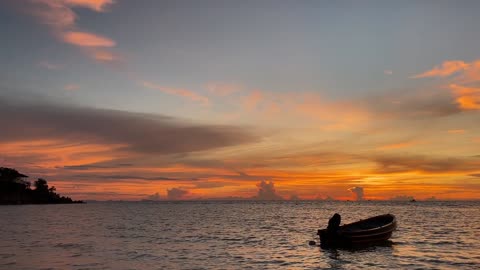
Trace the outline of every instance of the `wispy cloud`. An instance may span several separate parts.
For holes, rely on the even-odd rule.
[[[396,173],[413,172],[431,174],[458,173],[470,173],[477,172],[480,165],[480,162],[473,159],[465,158],[435,158],[424,156],[415,155],[405,156],[396,156],[392,155],[374,157],[372,161],[376,162],[378,166],[375,172],[382,174]]]
[[[456,74],[450,81],[450,83],[447,87],[451,90],[451,92],[454,97],[459,109],[464,110],[480,110],[480,88],[470,87],[471,84],[480,82],[480,60],[478,60],[468,63],[458,60],[454,61],[446,61],[440,65],[436,66],[432,69],[421,74],[413,76],[412,78],[439,77],[445,77]]]
[[[102,12],[105,11],[106,7],[109,5],[113,4],[115,2],[112,0],[64,0],[65,3],[72,6],[76,6],[89,8],[98,12]]]
[[[199,102],[204,105],[209,105],[209,99],[190,90],[186,89],[167,87],[163,86],[147,81],[141,81],[140,84],[144,87],[149,89],[158,90],[166,94],[180,96],[189,99],[193,101]]]
[[[103,62],[111,62],[119,59],[112,54],[107,57],[107,50],[100,56],[97,49],[106,47],[110,48],[116,46],[116,41],[98,34],[79,30],[76,22],[78,15],[74,12],[73,8],[87,8],[97,12],[104,12],[108,6],[115,2],[111,0],[29,0],[30,5],[27,8],[29,12],[39,19],[41,23],[49,26],[55,36],[64,42],[82,48],[86,48],[87,55],[93,59]]]
[[[387,75],[392,75],[393,73],[393,71],[391,70],[384,70],[384,74]]]
[[[419,143],[416,141],[405,141],[401,142],[395,143],[383,145],[377,148],[380,150],[385,150],[400,149],[407,148],[415,145]]]
[[[261,100],[262,102],[263,96],[262,92],[258,90],[253,90],[255,91],[251,91],[249,95],[244,98],[243,103],[244,107],[248,110],[254,110]]]
[[[456,83],[466,84],[478,82],[480,81],[480,60],[477,59],[477,60],[470,62],[467,69],[464,70],[456,79]]]
[[[42,23],[47,25],[53,30],[55,34],[61,33],[64,29],[69,28],[75,27],[75,21],[77,17],[73,10],[63,1],[39,0],[30,0],[29,2],[31,5],[27,7],[28,12],[38,18]]]
[[[98,35],[86,32],[72,31],[63,33],[63,40],[67,43],[82,47],[113,47],[116,45],[115,41],[105,37]]]
[[[453,93],[456,97],[456,101],[460,108],[464,110],[480,110],[480,88],[466,87],[458,85],[452,84],[451,83],[450,88],[451,88]]]
[[[432,69],[420,74],[412,76],[411,78],[441,77],[446,77],[453,76],[455,83],[466,84],[480,81],[480,60],[478,59],[471,62],[465,62],[460,60],[450,61],[445,61],[440,65],[436,66]]]
[[[53,140],[58,139],[94,143],[106,145],[122,145],[125,151],[140,153],[153,153],[162,154],[185,153],[241,144],[258,141],[256,137],[240,127],[211,125],[196,125],[173,118],[160,115],[154,115],[112,110],[108,110],[34,102],[24,102],[0,97],[0,124],[9,126],[8,130],[1,131],[0,142],[13,141]]]
[[[433,69],[424,72],[413,76],[410,78],[417,78],[438,77],[444,77],[449,76],[460,71],[466,70],[469,66],[469,64],[459,60],[455,60],[451,61],[446,61],[444,62],[440,65],[433,67]]]

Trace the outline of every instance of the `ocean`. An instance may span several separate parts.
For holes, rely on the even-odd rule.
[[[66,205],[40,205],[0,206],[0,269],[10,270],[47,269],[480,269],[480,202],[390,202],[368,201],[360,202],[290,201],[286,202],[108,202]],[[385,213],[391,213],[397,216],[398,228],[387,245],[355,250],[323,250],[318,246],[317,229],[326,227],[329,218],[336,212],[342,214],[342,224]],[[309,246],[309,240],[317,241],[317,246]]]

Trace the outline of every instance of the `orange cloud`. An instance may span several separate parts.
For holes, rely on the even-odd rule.
[[[33,15],[39,19],[43,23],[49,26],[56,32],[60,31],[63,29],[72,27],[75,25],[76,15],[64,2],[60,1],[40,0],[32,1],[32,5],[30,6],[28,11]]]
[[[468,110],[480,110],[480,88],[466,87],[453,84],[451,84],[450,87],[451,88],[453,93],[456,97],[456,101],[461,109]]]
[[[317,92],[300,92],[296,91],[284,92],[280,92],[266,91],[257,89],[247,92],[244,96],[240,97],[241,103],[235,102],[234,106],[240,104],[238,113],[232,114],[228,116],[238,118],[246,114],[254,115],[256,118],[261,117],[269,120],[278,121],[284,124],[290,121],[294,121],[299,124],[314,121],[317,127],[321,126],[325,130],[337,130],[346,129],[363,125],[368,124],[370,116],[369,108],[358,102],[346,100],[339,101],[323,100]]]
[[[96,50],[86,50],[88,56],[97,61],[102,62],[111,62],[118,59],[116,55],[106,50],[100,51],[95,48],[105,47],[111,48],[116,46],[116,42],[112,39],[85,31],[79,31],[76,24],[77,14],[71,9],[74,7],[81,7],[88,8],[97,12],[103,12],[107,6],[115,2],[112,0],[59,0],[55,1],[45,0],[35,0],[28,6],[30,13],[37,17],[44,24],[49,26],[57,38],[66,43],[83,48],[94,48]]]
[[[98,12],[101,12],[105,10],[105,7],[109,5],[114,3],[114,1],[112,0],[65,0],[64,2],[68,5],[72,6],[76,6],[89,8]]]
[[[67,43],[82,47],[113,47],[117,44],[112,40],[111,39],[94,34],[86,32],[71,31],[63,34],[63,40]]]
[[[480,59],[469,63],[457,60],[455,61],[445,61],[442,65],[434,67],[433,69],[412,77],[413,78],[436,77],[444,77],[449,76],[455,73],[460,73],[452,80],[457,84],[451,84],[447,87],[451,89],[459,108],[465,110],[476,110],[480,109],[480,88],[466,87],[457,83],[466,84],[476,83],[480,81]]]
[[[469,83],[476,82],[480,81],[480,60],[476,60],[476,61],[471,62],[466,70],[465,70],[458,76],[457,81],[461,83]]]
[[[310,93],[303,96],[301,101],[293,104],[293,108],[296,113],[299,113],[309,117],[327,122],[328,124],[325,128],[333,130],[338,129],[350,128],[354,125],[367,124],[370,116],[368,110],[365,109],[351,102],[333,102],[324,100],[318,95]]]
[[[20,158],[24,159],[28,157],[34,158],[36,166],[52,168],[59,166],[70,166],[108,161],[125,155],[118,150],[125,146],[120,144],[114,145],[107,145],[91,143],[78,143],[69,141],[52,139],[39,139],[37,140],[29,140],[0,143],[2,150],[2,155],[6,156],[10,159],[15,158]]]
[[[457,72],[462,71],[468,69],[469,65],[469,64],[464,62],[464,61],[455,60],[453,61],[446,61],[444,62],[440,65],[436,66],[432,69],[420,74],[412,76],[411,78],[416,78],[437,77],[444,77],[449,76]]]
[[[405,141],[407,142],[403,142],[397,143],[384,145],[377,148],[377,149],[382,150],[386,150],[397,149],[406,148],[417,144],[417,142],[413,141]]]
[[[161,86],[148,81],[144,81],[140,83],[143,86],[150,89],[158,90],[167,94],[179,96],[184,97],[188,99],[202,103],[204,105],[208,105],[209,103],[209,99],[194,92],[186,89],[182,89],[166,87]]]
[[[263,99],[263,94],[258,90],[254,90],[246,97],[245,98],[243,102],[244,107],[248,110],[252,110],[256,108],[257,104]]]
[[[215,198],[231,196],[235,197],[252,198],[258,190],[255,184],[262,180],[274,180],[277,194],[284,197],[290,194],[297,194],[302,198],[315,199],[319,193],[339,199],[352,199],[348,189],[353,186],[363,187],[368,199],[387,199],[399,194],[408,194],[422,199],[434,195],[440,198],[466,199],[475,197],[478,192],[478,187],[449,180],[470,173],[477,174],[478,163],[466,163],[448,159],[444,160],[430,161],[416,158],[385,161],[394,169],[399,166],[405,170],[367,173],[372,164],[364,163],[358,172],[349,168],[339,169],[331,165],[320,166],[315,162],[315,170],[304,170],[311,162],[307,156],[301,155],[293,159],[298,161],[298,166],[281,166],[281,169],[253,166],[240,172],[223,167],[193,166],[179,163],[167,164],[158,163],[141,166],[142,156],[134,156],[130,153],[122,151],[125,146],[70,142],[58,140],[33,140],[20,142],[0,143],[1,155],[18,158],[20,166],[29,166],[28,170],[22,169],[21,172],[34,176],[46,177],[51,185],[55,185],[63,194],[70,195],[77,199],[142,199],[155,192],[169,190],[176,188],[189,191],[189,195],[181,199]],[[29,165],[24,159],[30,155],[39,159]],[[350,163],[351,159],[339,158],[337,162]],[[120,165],[128,160],[136,160],[132,164]],[[162,199],[168,194],[162,193]],[[241,160],[234,164],[242,164]],[[317,167],[323,167],[320,172]],[[319,155],[320,160],[325,158]],[[452,194],[448,192],[454,190]]]

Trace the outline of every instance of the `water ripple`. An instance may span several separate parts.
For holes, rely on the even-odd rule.
[[[296,203],[214,202],[181,202],[177,203],[94,203],[82,205],[64,205],[0,206],[0,228],[0,269],[154,269],[480,269],[480,204],[469,202],[419,202],[415,204],[379,202],[302,202]],[[330,216],[336,212],[341,213],[345,223],[381,213],[392,213],[397,216],[399,227],[388,245],[357,250],[322,250],[317,246],[308,246],[308,240],[318,241],[315,234],[317,229],[325,226]]]

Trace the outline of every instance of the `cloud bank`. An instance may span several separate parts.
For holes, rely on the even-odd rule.
[[[170,200],[177,200],[184,199],[187,194],[189,194],[190,193],[186,190],[179,188],[173,188],[171,189],[167,189],[167,199]]]
[[[70,141],[122,145],[125,150],[143,153],[150,153],[165,154],[194,152],[254,142],[260,139],[247,130],[240,127],[224,125],[202,125],[194,124],[171,117],[122,111],[62,105],[46,103],[15,101],[0,97],[0,125],[8,128],[1,131],[0,142],[27,140],[52,139],[60,139]]]
[[[359,186],[351,188],[348,190],[350,191],[354,194],[357,201],[361,201],[364,200],[364,188],[362,187],[357,187]]]
[[[258,190],[257,196],[254,197],[254,199],[263,200],[284,200],[281,196],[277,194],[275,189],[274,182],[272,181],[266,182],[268,181],[262,180],[261,182],[257,184]]]

